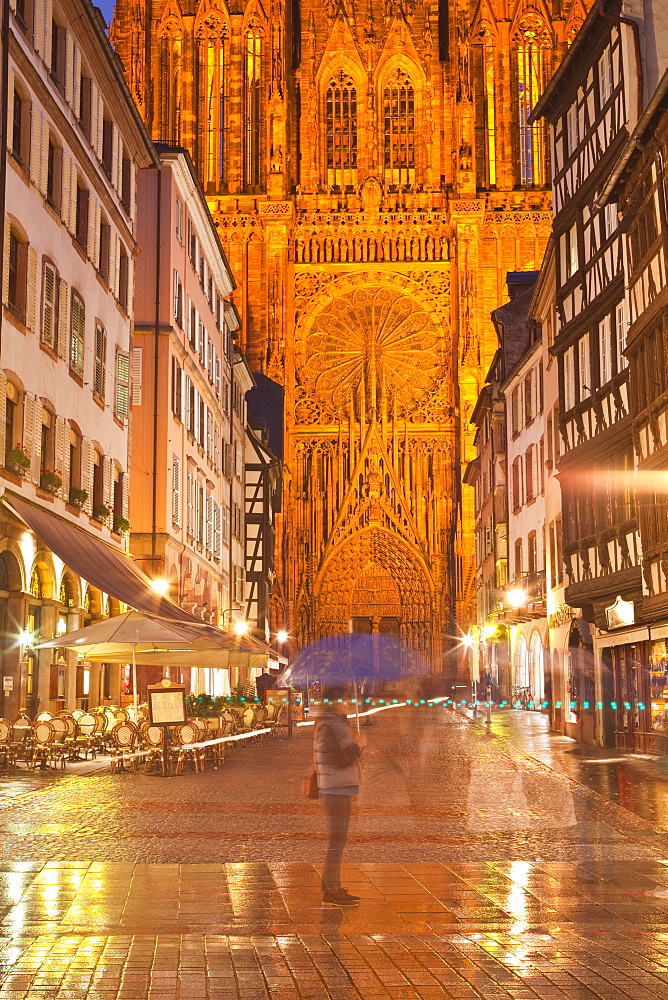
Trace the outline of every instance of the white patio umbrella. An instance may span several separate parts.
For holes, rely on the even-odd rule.
[[[183,623],[136,611],[129,611],[123,614],[94,623],[86,627],[60,636],[40,644],[35,648],[72,648],[80,655],[98,661],[125,662],[124,657],[131,655],[134,711],[137,712],[137,682],[136,671],[137,655],[146,654],[154,663],[160,654],[168,655],[179,650],[191,654],[214,650],[223,650],[229,637],[210,626]]]

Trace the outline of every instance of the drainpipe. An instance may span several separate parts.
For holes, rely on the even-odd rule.
[[[161,167],[157,166],[156,206],[157,210],[156,231],[155,309],[154,344],[153,428],[152,459],[152,498],[151,559],[154,577],[157,558],[157,487],[158,422],[159,412],[158,387],[159,371],[160,301],[161,257],[161,201],[162,179]]]

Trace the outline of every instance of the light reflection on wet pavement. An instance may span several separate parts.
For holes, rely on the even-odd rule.
[[[388,712],[370,729],[363,790],[344,867],[344,884],[363,899],[353,910],[322,909],[318,863],[324,844],[319,806],[299,799],[299,782],[309,758],[309,733],[244,749],[219,769],[166,780],[140,775],[5,778],[0,786],[0,1000],[147,1000],[381,1000],[470,1000],[597,1000],[668,1000],[668,897],[653,894],[668,887],[668,836],[663,833],[662,784],[655,778],[655,811],[637,815],[546,766],[546,761],[581,781],[592,766],[554,745],[540,718],[512,712],[494,722],[492,735],[445,709]]]

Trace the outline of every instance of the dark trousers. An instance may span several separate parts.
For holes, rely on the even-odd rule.
[[[322,876],[322,887],[324,892],[335,892],[341,888],[340,873],[342,857],[347,837],[351,813],[352,800],[353,796],[345,795],[321,794],[320,799],[323,805],[328,827],[328,840]]]

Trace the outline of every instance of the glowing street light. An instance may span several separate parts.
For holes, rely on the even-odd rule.
[[[161,595],[166,595],[169,589],[169,582],[166,580],[161,578],[150,580],[150,585],[153,590],[157,593]]]
[[[278,630],[276,637],[278,642],[282,644],[288,640],[288,632],[284,630]]]
[[[235,632],[239,637],[247,633],[249,629],[249,626],[247,622],[241,620],[234,622],[233,627]]]
[[[509,591],[507,597],[508,604],[513,608],[517,609],[523,606],[527,603],[527,595],[524,590],[517,588]]]

